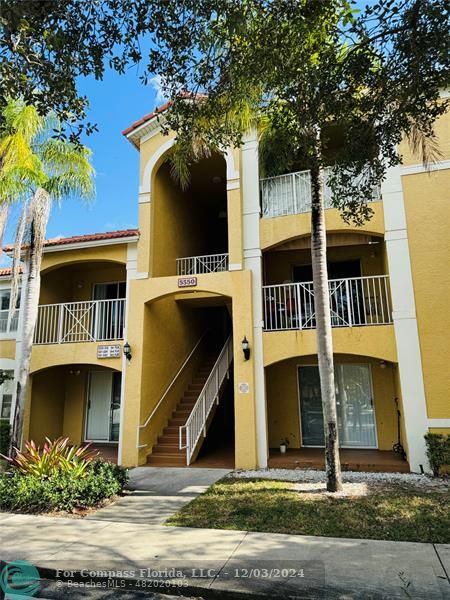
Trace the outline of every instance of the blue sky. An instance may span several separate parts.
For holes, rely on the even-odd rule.
[[[47,230],[47,238],[137,227],[139,155],[137,151],[121,134],[122,130],[164,101],[157,96],[157,91],[154,86],[143,86],[139,80],[137,68],[133,68],[124,75],[119,75],[112,71],[107,71],[103,81],[96,81],[91,77],[80,81],[79,90],[89,98],[88,121],[98,124],[98,132],[83,138],[83,142],[93,151],[93,164],[96,171],[96,197],[88,203],[71,199],[63,202],[60,207],[54,205]],[[15,220],[17,215],[13,214],[4,240],[13,242]]]

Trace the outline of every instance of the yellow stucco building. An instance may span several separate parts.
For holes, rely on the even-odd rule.
[[[166,158],[175,138],[161,134],[159,118],[152,112],[123,132],[140,153],[139,229],[47,241],[43,258],[39,315],[36,327],[24,435],[41,443],[44,437],[68,436],[75,442],[91,441],[126,465],[232,464],[244,469],[274,465],[309,466],[321,453],[323,426],[316,352],[315,312],[310,253],[310,173],[302,171],[260,180],[257,138],[249,133],[242,147],[200,161],[192,169],[190,186],[184,192],[172,178]],[[328,254],[340,444],[344,463],[357,468],[428,469],[423,436],[428,430],[450,432],[450,371],[447,362],[450,321],[450,115],[444,117],[436,124],[443,157],[429,172],[403,147],[403,165],[392,169],[371,200],[373,216],[362,228],[346,225],[335,208],[326,209]],[[21,310],[8,322],[10,272],[0,271],[0,369],[15,371],[20,353]],[[12,382],[0,389],[0,416],[8,420],[13,408]],[[278,446],[288,440],[288,454],[282,455]],[[393,448],[404,447],[407,463]]]

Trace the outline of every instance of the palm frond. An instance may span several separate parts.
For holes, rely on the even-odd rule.
[[[443,155],[439,145],[439,141],[434,131],[424,131],[418,123],[414,123],[411,127],[407,139],[412,153],[419,157],[423,165],[426,169],[430,169],[433,164],[443,159]]]

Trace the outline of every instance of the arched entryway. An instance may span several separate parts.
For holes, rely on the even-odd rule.
[[[121,385],[121,372],[113,369],[91,364],[66,364],[43,369],[30,376],[30,389],[29,424],[25,436],[41,445],[47,437],[53,439],[67,436],[73,444],[89,442],[100,448],[108,448],[108,458],[116,454],[120,431]]]
[[[401,399],[396,364],[372,357],[344,354],[334,354],[335,378],[339,436],[342,462],[356,469],[359,463],[377,471],[377,464],[389,470],[408,470],[407,463],[392,451],[399,440],[398,433],[399,422],[397,408],[401,409]],[[290,466],[314,467],[323,464],[324,431],[319,375],[316,355],[292,357],[266,367],[268,430],[272,466],[279,466],[283,461]],[[286,439],[288,443],[288,453],[282,457],[279,447]]]

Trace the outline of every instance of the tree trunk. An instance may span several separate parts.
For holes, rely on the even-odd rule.
[[[30,242],[25,263],[25,293],[22,298],[23,305],[21,309],[22,313],[21,346],[16,392],[16,398],[11,436],[10,456],[13,448],[21,448],[22,443],[25,408],[34,332],[38,311],[40,288],[40,272],[42,259],[43,243],[50,210],[50,197],[44,189],[38,189],[33,199],[34,207],[38,207],[37,211],[32,209],[30,226],[31,230]]]
[[[311,171],[312,206],[311,211],[311,250],[315,307],[318,358],[325,438],[325,458],[327,482],[327,490],[333,492],[340,491],[342,487],[337,421],[337,413],[334,374],[333,351],[330,305],[328,282],[327,261],[326,233],[323,190],[324,176],[321,151],[320,128],[316,127],[314,132],[315,140],[315,149]]]

